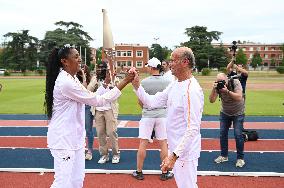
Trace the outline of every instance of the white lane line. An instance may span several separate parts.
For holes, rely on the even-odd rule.
[[[122,127],[125,128],[128,121],[120,121],[117,127],[122,128]]]
[[[18,149],[29,149],[34,150],[32,149],[39,150],[45,150],[50,148],[39,148],[23,147],[0,147],[0,149],[13,149],[11,150]],[[284,151],[280,150],[281,151],[254,151],[248,150],[243,152],[248,153],[261,153],[259,154],[268,153],[284,153]],[[122,148],[124,149],[120,149],[120,151],[136,151],[139,149],[137,148]],[[215,152],[220,152],[220,150],[201,150],[201,152],[210,152],[208,153]],[[146,150],[151,151],[160,151],[160,149],[158,148],[150,149],[150,148]],[[235,152],[235,153],[238,151],[234,150],[227,150],[230,152]],[[97,151],[97,149],[94,150]],[[111,149],[108,150],[111,151]]]
[[[284,177],[284,173],[268,172],[230,172],[210,171],[197,171],[197,175],[202,176],[237,176],[258,177]],[[0,172],[18,172],[22,173],[37,172],[41,174],[46,173],[54,172],[54,169],[38,168],[0,168]],[[96,169],[85,169],[85,173],[92,174],[90,173],[101,174],[132,174],[135,169],[129,170],[116,170]],[[143,173],[148,175],[161,174],[161,170],[143,170]]]

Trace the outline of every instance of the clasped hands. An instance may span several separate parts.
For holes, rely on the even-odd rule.
[[[133,87],[137,90],[140,85],[139,76],[139,72],[135,67],[131,67],[127,72],[125,79],[128,83],[132,82]]]

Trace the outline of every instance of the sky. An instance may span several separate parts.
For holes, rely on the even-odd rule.
[[[91,47],[99,47],[103,45],[103,26],[102,9],[106,9],[112,31],[114,42],[116,44],[120,43],[135,44],[150,46],[155,43],[171,48],[190,39],[184,34],[186,28],[197,26],[206,26],[208,31],[218,31],[222,32],[220,40],[215,42],[231,43],[234,40],[248,41],[264,43],[284,43],[284,0],[209,0],[139,0],[83,0],[79,1],[71,0],[0,0],[0,43],[5,42],[3,35],[9,32],[17,32],[25,29],[30,30],[29,34],[43,40],[46,31],[50,31],[58,28],[53,24],[58,21],[71,21],[79,23],[83,26],[82,30],[86,31],[94,39],[91,43]]]

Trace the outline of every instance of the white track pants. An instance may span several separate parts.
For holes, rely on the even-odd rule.
[[[85,169],[85,159],[84,148],[77,150],[58,150],[50,149],[51,153],[54,158],[54,171],[55,169],[54,181],[52,185],[51,184],[51,188],[82,188],[85,175],[84,171]]]
[[[198,188],[197,183],[197,173],[198,159],[194,159],[196,160],[189,161],[185,161],[177,160],[174,166],[173,171],[175,180],[178,187],[179,188]]]

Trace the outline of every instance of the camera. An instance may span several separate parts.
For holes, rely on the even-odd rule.
[[[230,51],[233,51],[233,55],[235,58],[235,54],[238,47],[237,48],[237,43],[238,42],[234,41],[231,43],[234,44],[230,47]]]
[[[234,75],[232,76],[228,76],[229,81],[230,80],[235,79],[240,79],[240,75]]]
[[[214,82],[217,83],[216,89],[219,90],[225,87],[226,81],[225,80],[222,80]]]
[[[107,62],[103,61],[101,61],[103,62],[99,64],[96,71],[97,77],[97,79],[101,81],[105,80],[108,69],[108,67]]]

